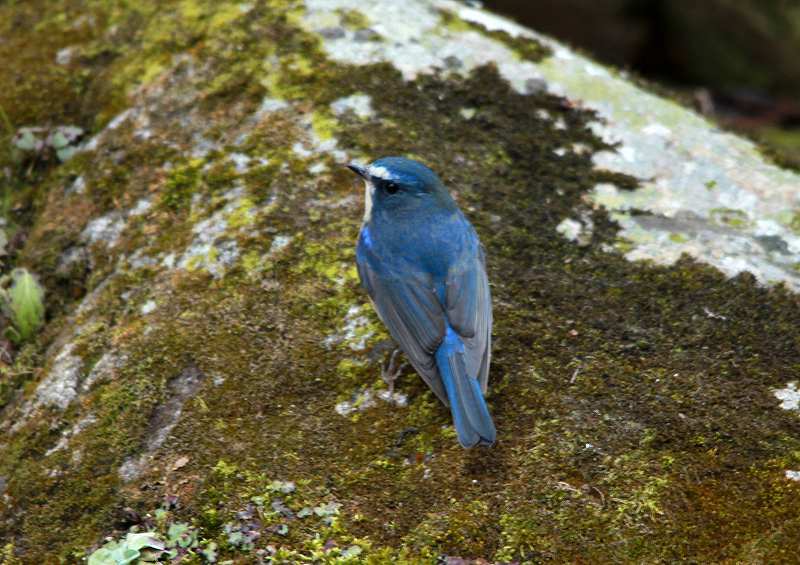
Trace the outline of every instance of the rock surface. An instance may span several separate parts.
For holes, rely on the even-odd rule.
[[[90,133],[75,156],[61,164],[45,155],[2,154],[9,231],[28,235],[13,261],[38,273],[48,292],[49,322],[37,340],[22,348],[0,378],[0,536],[8,562],[78,561],[111,537],[124,541],[130,526],[155,533],[181,557],[196,559],[434,562],[438,558],[508,562],[783,561],[793,559],[800,528],[800,425],[795,388],[800,376],[799,176],[769,163],[755,147],[551,40],[483,11],[446,0],[283,0],[108,3],[34,0],[0,6],[0,105],[13,127],[75,124]],[[487,245],[497,324],[489,398],[500,440],[491,451],[463,451],[457,444],[447,411],[410,370],[390,397],[380,379],[380,363],[392,346],[357,284],[353,248],[362,213],[361,190],[341,163],[389,154],[415,155],[440,172]]]

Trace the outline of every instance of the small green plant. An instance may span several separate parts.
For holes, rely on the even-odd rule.
[[[14,325],[6,330],[7,337],[18,344],[28,340],[33,337],[38,329],[42,326],[44,319],[44,290],[28,270],[20,268],[12,271],[10,277],[5,277],[6,286],[10,279],[10,288],[0,288],[0,300],[7,316]]]
[[[89,556],[88,565],[124,565],[143,562],[156,562],[166,547],[164,543],[154,532],[145,532],[143,533],[128,533],[125,538],[118,541],[110,541]]]
[[[320,489],[309,488],[308,481],[275,480],[264,474],[243,469],[220,459],[213,469],[212,481],[209,485],[214,502],[203,510],[201,521],[179,522],[170,509],[178,507],[177,497],[166,497],[164,506],[149,514],[126,535],[122,535],[90,554],[87,565],[145,564],[150,563],[174,564],[183,563],[201,564],[264,563],[315,563],[336,564],[370,562],[379,563],[399,562],[390,558],[388,548],[376,549],[366,540],[354,537],[347,532],[340,519],[342,504],[327,497],[319,499]],[[237,506],[226,508],[219,504],[222,496],[235,496]]]
[[[203,540],[202,545],[198,539],[198,530],[189,524],[180,522],[171,522],[169,512],[159,509],[156,513],[155,519],[158,531],[138,532],[130,532],[122,539],[110,541],[89,556],[87,565],[119,565],[151,563],[178,563],[193,556],[200,556],[206,563],[216,563],[218,546],[214,541]]]
[[[27,156],[36,159],[47,159],[48,155],[55,154],[59,162],[68,161],[78,150],[80,141],[84,135],[84,129],[75,126],[65,125],[52,128],[40,127],[24,127],[19,129],[12,138],[12,147],[20,153],[19,157]]]

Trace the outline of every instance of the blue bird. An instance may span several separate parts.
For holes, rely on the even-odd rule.
[[[444,404],[450,408],[460,444],[466,448],[495,443],[496,431],[484,397],[487,388],[491,345],[492,309],[483,248],[476,233],[435,173],[419,162],[399,157],[383,157],[365,167],[353,163],[348,167],[365,180],[365,216],[357,243],[356,256],[360,279],[381,319],[422,378]]]

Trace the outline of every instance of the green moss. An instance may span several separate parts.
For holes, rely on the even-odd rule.
[[[749,226],[751,223],[746,213],[740,210],[725,208],[715,208],[710,211],[709,214],[711,221],[721,225],[737,229],[743,229]]]
[[[160,12],[157,3],[144,3],[132,10],[117,10],[113,15],[129,26],[134,18],[145,18],[149,24],[137,32],[137,50],[128,51],[116,61],[113,74],[115,83],[129,91],[134,87],[151,81],[172,64],[172,55],[183,51],[209,37],[223,33],[232,22],[243,15],[237,2],[211,2],[207,0],[184,0],[179,2],[176,10]]]
[[[248,227],[254,225],[256,221],[255,211],[256,207],[254,202],[248,198],[242,198],[238,203],[238,205],[227,218],[228,226],[233,229]]]
[[[204,162],[200,159],[196,159],[180,165],[176,166],[170,173],[165,182],[164,190],[162,192],[160,198],[161,205],[172,211],[179,211],[187,208],[190,202],[192,196],[196,191],[199,184],[200,176],[200,170]]]
[[[333,138],[337,128],[337,122],[327,110],[313,112],[311,119],[311,125],[316,135],[323,141],[328,140]]]
[[[242,257],[242,267],[248,274],[254,274],[261,269],[263,263],[262,258],[259,252],[255,251],[249,251]]]
[[[369,19],[360,12],[356,10],[339,10],[341,24],[347,28],[356,30],[368,28],[370,25]]]
[[[800,133],[797,129],[779,128],[769,128],[755,133],[755,137],[759,141],[763,151],[767,157],[773,160],[780,166],[796,171],[800,171]]]

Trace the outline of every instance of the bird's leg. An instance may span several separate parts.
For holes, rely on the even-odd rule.
[[[390,398],[394,395],[394,386],[395,380],[399,377],[406,365],[405,362],[397,364],[397,357],[401,352],[401,348],[396,348],[390,356],[388,362],[382,366],[381,375],[383,381],[387,384]]]

